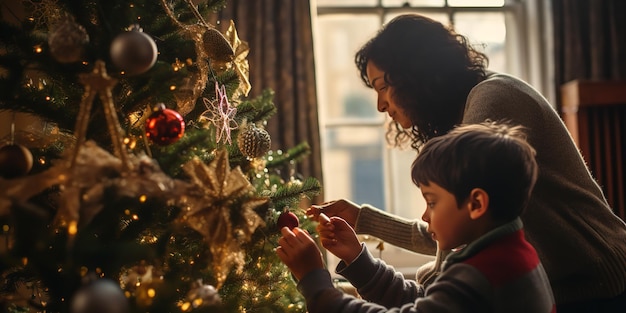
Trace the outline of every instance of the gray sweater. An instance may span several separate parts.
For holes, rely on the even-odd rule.
[[[526,126],[529,141],[537,151],[537,160],[539,167],[539,175],[527,209],[522,216],[528,240],[536,249],[550,279],[556,302],[560,304],[616,296],[626,290],[626,224],[612,212],[599,186],[592,176],[560,117],[551,105],[533,88],[519,79],[503,74],[491,73],[488,78],[473,88],[468,97],[462,124],[478,123],[489,119],[494,121],[505,120]],[[416,220],[407,220],[364,205],[360,211],[356,224],[356,232],[374,236],[394,245],[420,253],[431,254],[437,246],[426,232],[426,223]],[[442,252],[437,251],[436,263],[422,269],[418,279],[430,283],[441,269]]]

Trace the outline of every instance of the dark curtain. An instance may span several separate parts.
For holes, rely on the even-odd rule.
[[[626,80],[626,1],[622,0],[552,0],[555,44],[555,72],[557,89],[566,82],[577,79],[598,80]]]
[[[285,150],[305,141],[310,145],[312,153],[296,165],[295,171],[305,177],[314,177],[322,182],[321,153],[316,92],[311,14],[309,0],[229,0],[226,7],[212,18],[211,23],[224,32],[232,18],[240,39],[248,42],[250,49],[248,57],[250,68],[250,81],[252,88],[248,98],[253,98],[266,89],[275,91],[274,102],[277,107],[277,113],[268,122],[266,129],[270,133],[273,150]],[[321,194],[314,201],[319,203],[322,199]]]
[[[626,150],[626,103],[622,102],[624,90],[612,86],[626,82],[626,0],[552,0],[552,10],[554,26],[555,70],[556,90],[562,90],[563,95],[559,94],[559,105],[576,105],[575,109],[566,108],[562,111],[567,125],[579,134],[577,143],[592,173],[602,188],[615,213],[626,221],[626,167],[622,166]]]

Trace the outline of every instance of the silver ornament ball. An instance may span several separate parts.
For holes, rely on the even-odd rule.
[[[83,55],[85,45],[89,42],[89,37],[84,27],[69,19],[59,23],[48,37],[48,44],[51,54],[57,62],[66,63],[71,63],[80,61]]]
[[[221,298],[217,290],[214,286],[210,285],[202,284],[196,284],[195,288],[191,289],[187,297],[192,304],[194,308],[198,307],[207,306],[213,306],[221,304]]]
[[[155,63],[157,58],[158,52],[156,44],[150,36],[143,32],[139,26],[134,25],[130,30],[117,36],[111,44],[110,51],[111,57],[113,64],[127,75],[133,76],[147,72]]]
[[[33,157],[30,151],[24,146],[17,144],[9,144],[0,148],[0,177],[7,179],[17,178],[25,175],[32,169],[33,163]]]
[[[88,283],[76,292],[72,300],[71,307],[71,313],[128,313],[130,310],[128,301],[120,287],[119,284],[109,279],[99,279]]]

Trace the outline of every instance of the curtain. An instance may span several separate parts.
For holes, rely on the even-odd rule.
[[[552,0],[555,58],[555,81],[557,90],[562,89],[558,100],[566,124],[572,133],[592,173],[602,188],[609,203],[617,215],[626,221],[626,168],[623,164],[623,159],[626,154],[626,108],[624,91],[621,87],[626,80],[626,0]]]
[[[555,42],[555,72],[557,88],[566,82],[577,79],[602,80],[626,80],[626,17],[626,1],[622,0],[552,0]]]
[[[229,25],[229,21],[233,19],[240,39],[249,43],[250,51],[248,57],[250,68],[250,82],[252,87],[249,95],[251,99],[266,89],[274,90],[274,102],[277,107],[277,114],[268,120],[267,130],[271,137],[273,150],[285,150],[307,141],[312,152],[295,166],[296,173],[306,177],[314,177],[322,181],[320,133],[318,119],[312,25],[310,2],[302,0],[229,0],[225,8],[212,17],[211,23],[223,32]],[[320,202],[323,198],[320,194],[313,202]]]

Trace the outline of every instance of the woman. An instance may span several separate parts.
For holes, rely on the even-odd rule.
[[[533,88],[519,79],[506,75],[487,71],[487,57],[470,46],[466,38],[448,29],[438,22],[422,16],[410,14],[397,17],[391,21],[357,52],[355,60],[363,81],[378,94],[377,107],[380,112],[389,114],[393,121],[387,133],[388,139],[396,146],[409,142],[416,151],[429,139],[446,133],[456,125],[504,120],[525,126],[528,130],[528,140],[537,151],[539,177],[526,211],[522,216],[528,239],[537,250],[550,280],[559,312],[626,312],[626,224],[612,212],[600,188],[590,173],[580,153],[559,116],[551,105]],[[340,216],[353,226],[358,233],[370,234],[395,245],[421,253],[433,253],[435,244],[423,223],[391,215],[367,205],[359,206],[344,199],[311,208],[308,214],[317,215],[321,210],[329,216]],[[434,262],[420,269],[417,276],[420,282],[428,284],[435,279],[445,255],[445,251],[438,251]]]

